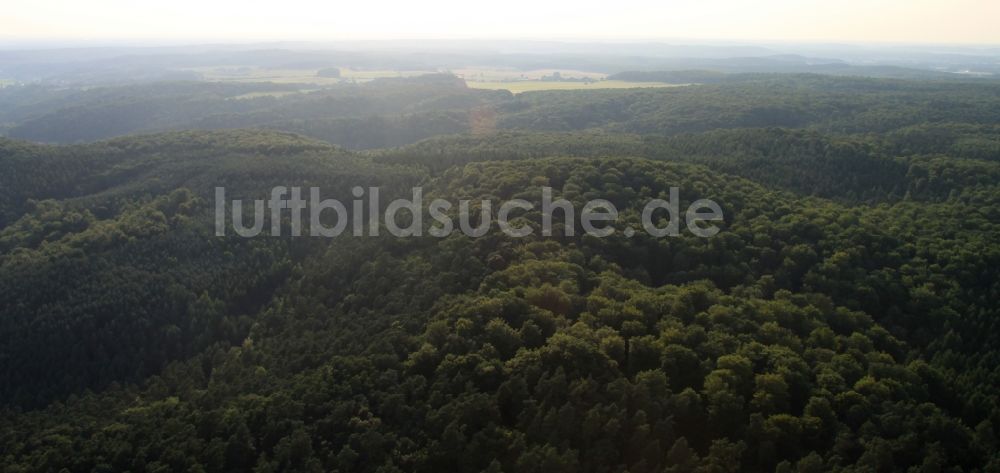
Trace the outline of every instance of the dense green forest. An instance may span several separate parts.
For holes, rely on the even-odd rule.
[[[1000,85],[993,82],[910,81],[803,75],[752,75],[677,88],[518,93],[471,90],[453,76],[435,75],[301,91],[294,85],[178,82],[63,90],[38,86],[0,89],[0,114],[7,136],[0,144],[0,472],[60,471],[685,472],[987,472],[1000,470],[1000,114]],[[698,198],[713,198],[726,212],[718,236],[566,236],[513,238],[495,230],[482,237],[214,237],[213,190],[224,185],[230,199],[261,199],[278,186],[322,187],[327,196],[349,200],[351,186],[379,186],[388,199],[422,185],[425,196],[449,199],[527,199],[537,208],[517,215],[519,225],[540,226],[540,187],[547,186],[579,208],[589,199],[608,199],[620,209],[619,229],[637,226],[644,204],[680,186],[683,207]]]
[[[995,156],[998,148],[995,125],[1000,119],[1000,84],[994,81],[978,82],[952,81],[927,82],[849,77],[768,74],[738,75],[721,83],[669,88],[539,92],[513,95],[508,92],[471,89],[455,76],[440,74],[406,78],[381,79],[361,84],[342,84],[321,88],[301,84],[177,82],[83,89],[72,91],[35,86],[0,88],[0,121],[9,137],[51,143],[71,143],[109,138],[133,133],[186,129],[263,128],[295,132],[349,148],[361,149],[400,146],[443,134],[499,131],[596,131],[668,136],[722,129],[784,127],[840,134],[910,134],[896,138],[896,146],[921,140],[917,152],[943,152],[954,148],[979,157]],[[927,134],[921,127],[934,128]]]

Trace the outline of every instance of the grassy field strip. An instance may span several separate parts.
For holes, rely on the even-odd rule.
[[[211,81],[299,83],[322,85],[332,85],[348,81],[363,82],[380,78],[407,77],[431,73],[435,71],[405,71],[383,70],[355,70],[347,68],[341,68],[341,78],[321,77],[317,75],[317,69],[273,69],[253,67],[240,67],[219,67],[193,68],[187,69],[201,74],[204,79]]]

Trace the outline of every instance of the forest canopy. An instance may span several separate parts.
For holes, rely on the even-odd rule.
[[[1000,466],[1000,88],[995,82],[897,80],[791,74],[728,75],[691,71],[671,78],[700,84],[671,88],[510,93],[472,89],[453,74],[390,78],[305,91],[276,83],[156,82],[69,90],[39,86],[0,89],[0,112],[7,136],[0,144],[0,471],[142,471],[783,472],[996,471]],[[313,186],[348,202],[352,186],[379,187],[389,198],[421,185],[426,196],[469,200],[522,198],[536,204],[542,185],[578,207],[598,197],[618,206],[620,228],[637,224],[644,204],[680,185],[686,200],[709,196],[725,210],[720,233],[712,238],[557,235],[393,238],[218,237],[213,234],[213,189],[224,185],[230,198],[264,199],[272,186]],[[539,226],[539,205],[516,216],[520,225]]]

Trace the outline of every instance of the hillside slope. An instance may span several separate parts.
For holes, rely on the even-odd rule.
[[[4,404],[0,456],[5,471],[544,471],[987,471],[1000,465],[997,455],[997,297],[1000,291],[996,181],[970,179],[998,164],[972,159],[968,174],[953,174],[955,159],[926,158],[935,172],[940,190],[928,196],[868,204],[796,195],[788,177],[734,176],[695,162],[667,162],[617,154],[545,158],[548,136],[502,135],[428,142],[409,149],[357,155],[293,135],[234,131],[153,135],[57,149],[4,141],[1,160],[19,173],[9,180],[3,208],[9,222],[0,233]],[[450,199],[525,199],[539,205],[541,185],[580,207],[591,198],[609,199],[622,211],[617,229],[636,225],[643,204],[680,186],[683,204],[702,197],[716,199],[726,214],[717,237],[571,236],[512,238],[494,230],[483,237],[357,238],[218,238],[211,235],[211,189],[221,182],[240,196],[262,198],[273,185],[317,185],[346,196],[351,185],[381,185],[391,194],[420,183],[426,195]],[[427,152],[435,142],[470,152],[470,160]],[[784,142],[810,142],[811,135],[771,131]],[[540,225],[538,210],[519,214],[518,224]],[[903,174],[902,187],[921,176]]]

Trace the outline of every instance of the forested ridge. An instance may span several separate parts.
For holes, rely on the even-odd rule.
[[[996,137],[990,131],[1000,117],[1000,84],[995,81],[913,81],[799,74],[755,74],[720,83],[700,83],[683,87],[574,91],[545,91],[517,94],[468,88],[457,76],[438,74],[408,78],[381,79],[361,84],[341,84],[322,88],[301,84],[174,82],[84,89],[72,92],[35,86],[0,88],[0,128],[8,137],[54,143],[90,141],[134,133],[189,129],[266,128],[300,133],[346,147],[364,149],[403,145],[441,134],[506,130],[557,131],[595,130],[648,135],[671,135],[721,129],[769,127],[804,128],[839,134],[883,134],[910,128],[915,140],[948,135],[971,150],[984,146],[996,153]],[[935,134],[918,133],[921,126],[934,127]]]
[[[0,138],[0,470],[5,471],[287,471],[656,472],[995,471],[1000,468],[1000,268],[1000,164],[996,85],[772,75],[685,89],[482,94],[439,76],[354,86],[316,102],[311,116],[284,115],[273,110],[306,110],[279,97],[237,98],[275,105],[236,125],[269,128],[153,133],[61,147]],[[277,186],[321,186],[325,196],[349,201],[351,186],[379,186],[388,199],[421,185],[427,199],[527,199],[536,209],[518,214],[515,223],[537,228],[533,236],[514,239],[494,229],[487,236],[319,238],[213,236],[213,189],[225,185],[229,199],[264,198]],[[726,216],[716,237],[588,236],[540,236],[540,189],[545,185],[580,209],[588,199],[608,199],[621,211],[615,228],[637,227],[644,204],[680,186],[683,208],[699,197],[718,201]],[[351,143],[323,136],[330,128],[355,129]],[[362,113],[330,112],[352,99]],[[445,116],[460,128],[420,118]]]

